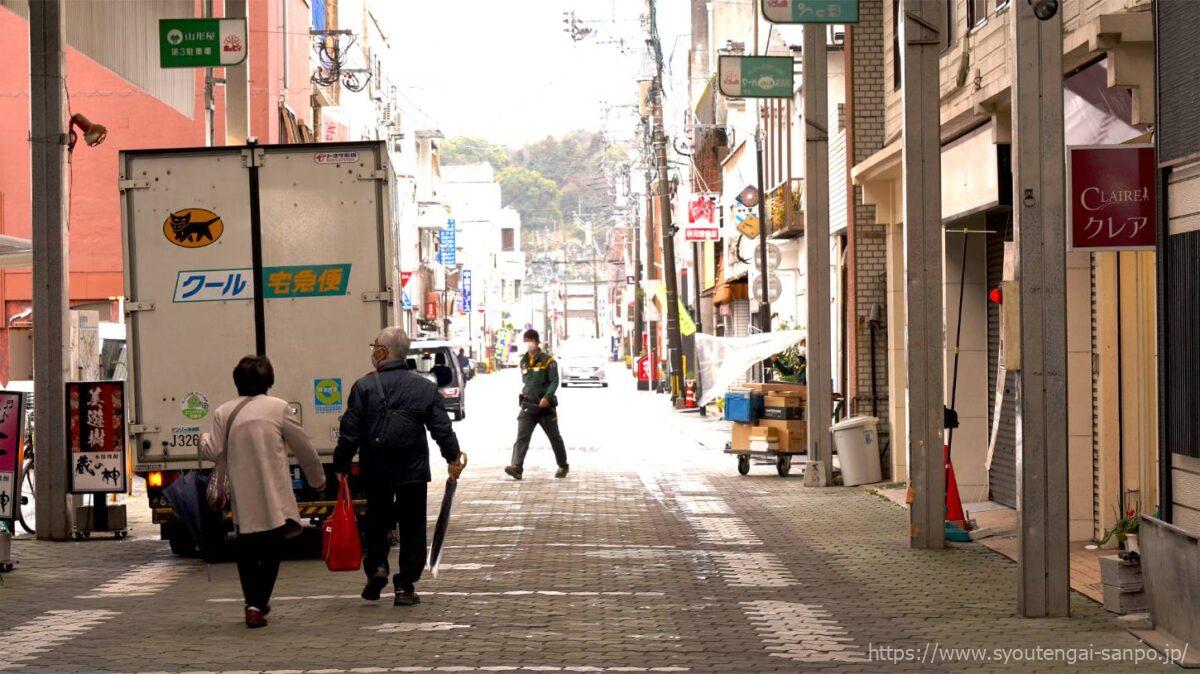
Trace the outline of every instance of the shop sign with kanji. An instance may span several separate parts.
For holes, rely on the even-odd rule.
[[[66,422],[68,437],[70,483],[71,493],[126,493],[128,485],[126,469],[127,463],[127,449],[125,425],[124,382],[119,381],[66,382]]]
[[[21,457],[24,421],[24,393],[12,391],[0,391],[0,520],[9,520],[15,516],[16,498],[15,490],[17,483],[16,475]]]
[[[263,296],[268,299],[331,296],[346,295],[351,268],[351,264],[329,264],[270,267],[263,267]],[[209,270],[181,270],[177,275],[173,301],[177,303],[243,300],[254,299],[254,276],[252,268]]]

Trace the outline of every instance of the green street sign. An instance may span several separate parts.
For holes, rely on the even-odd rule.
[[[247,50],[246,19],[232,19],[193,18],[189,19],[159,19],[160,68],[184,68],[213,67],[237,65],[245,61]]]
[[[723,95],[734,98],[791,98],[794,93],[794,62],[791,56],[720,56],[718,66],[718,88]]]
[[[761,0],[761,7],[763,15],[769,22],[785,24],[853,24],[859,22],[859,0]]]

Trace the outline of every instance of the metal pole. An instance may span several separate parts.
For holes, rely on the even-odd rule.
[[[205,145],[210,147],[215,145],[215,113],[214,90],[214,69],[208,66],[204,73],[205,80],[204,101],[205,139]],[[213,8],[213,0],[204,0],[203,14],[206,19],[214,17]]]
[[[1016,450],[1018,470],[1018,611],[1024,617],[1063,617],[1069,615],[1069,586],[1066,355],[1065,324],[1064,159],[1062,71],[1062,10],[1047,20],[1037,20],[1029,4],[1013,3],[1013,149],[1015,266],[1020,299],[1020,332],[1018,428]]]
[[[767,241],[770,231],[770,226],[767,219],[765,203],[767,198],[767,190],[764,181],[764,168],[762,126],[762,111],[760,105],[759,116],[759,127],[756,133],[756,157],[757,179],[759,190],[758,210],[760,227],[759,232],[759,254],[758,267],[761,296],[759,304],[759,322],[760,332],[771,332],[771,315],[769,295]],[[764,364],[764,381],[766,381],[767,364]]]
[[[807,446],[809,459],[803,476],[806,486],[829,486],[832,457],[830,426],[832,413],[832,354],[831,349],[829,217],[827,99],[827,54],[825,25],[804,25],[802,58],[803,90],[803,113],[805,214],[807,307],[807,340],[806,349],[808,400],[808,423]]]
[[[69,201],[66,136],[68,112],[65,103],[65,25],[64,3],[60,0],[45,0],[29,4],[30,68],[31,79],[30,118],[31,177],[32,181],[33,313],[36,326],[34,333],[34,413],[37,432],[38,472],[36,483],[37,538],[51,540],[67,540],[70,530],[67,496],[69,465],[65,421],[66,336],[68,288],[67,265],[68,255],[67,228]]]
[[[246,59],[239,65],[225,67],[225,145],[245,145],[250,134],[249,110],[250,106],[249,71],[251,60],[259,57],[247,50]],[[228,18],[248,18],[248,0],[224,0],[224,15]]]
[[[944,548],[945,474],[943,455],[944,420],[943,247],[944,234],[941,221],[939,67],[940,37],[945,25],[944,4],[917,0],[903,0],[900,39],[903,51],[903,141],[905,280],[907,315],[905,354],[908,381],[907,398],[911,491],[913,499],[910,511],[910,546],[916,548]]]

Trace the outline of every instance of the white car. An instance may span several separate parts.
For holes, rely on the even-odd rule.
[[[609,360],[607,350],[600,348],[566,348],[557,359],[559,363],[560,383],[563,388],[573,385],[597,385],[607,388],[606,367]]]

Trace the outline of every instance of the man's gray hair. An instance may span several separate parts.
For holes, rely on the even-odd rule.
[[[376,338],[375,343],[379,346],[385,347],[389,352],[388,360],[401,360],[406,358],[409,352],[410,346],[410,338],[403,329],[395,326],[390,326],[383,329]]]

